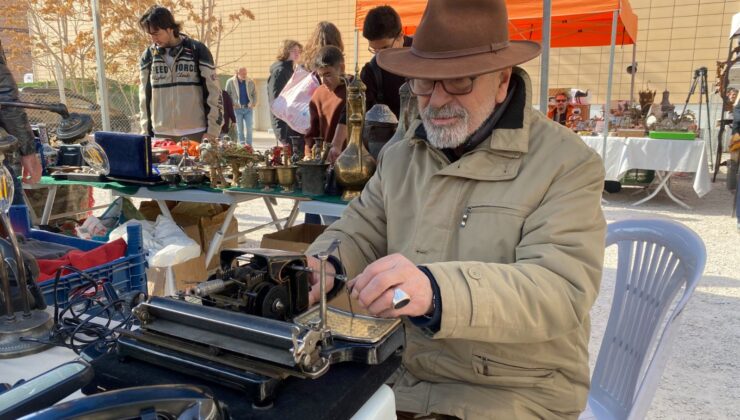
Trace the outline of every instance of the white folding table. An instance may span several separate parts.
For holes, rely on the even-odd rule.
[[[619,181],[626,172],[633,169],[655,170],[657,187],[648,196],[632,204],[639,205],[653,198],[662,190],[675,202],[685,208],[690,209],[690,207],[674,195],[670,189],[670,179],[675,173],[684,172],[695,173],[693,187],[698,196],[702,197],[711,190],[711,183],[707,163],[705,149],[705,140],[668,140],[628,137],[608,137],[607,141],[605,167],[607,180]],[[582,136],[583,141],[601,155],[602,154],[603,136]]]

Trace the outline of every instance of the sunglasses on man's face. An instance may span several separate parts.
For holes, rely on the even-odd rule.
[[[559,103],[565,103],[566,101],[566,99],[556,99],[556,102]]]

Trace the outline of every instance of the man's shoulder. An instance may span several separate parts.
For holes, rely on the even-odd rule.
[[[140,64],[143,66],[150,63],[152,61],[153,57],[152,50],[152,46],[147,46],[143,51],[140,57]]]
[[[548,118],[543,114],[538,111],[533,110],[530,122],[530,139],[529,152],[550,155],[555,159],[563,158],[567,159],[584,160],[595,158],[601,159],[596,152],[592,149],[574,132],[570,129]]]
[[[185,36],[183,40],[184,46],[192,50],[199,63],[204,64],[214,65],[212,55],[208,47],[203,43],[199,41],[186,36]]]

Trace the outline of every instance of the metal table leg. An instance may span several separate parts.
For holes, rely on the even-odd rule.
[[[282,230],[283,228],[279,221],[280,220],[277,216],[271,201],[270,197],[264,196],[262,197],[269,212],[271,217],[275,223],[277,230]]]
[[[48,188],[47,196],[40,224],[47,225],[51,216],[51,214],[57,190],[57,185],[53,185]]]
[[[161,214],[167,218],[173,221],[174,221],[173,217],[167,205],[165,200],[156,200],[157,205],[158,204]]]
[[[299,201],[295,200],[292,208],[285,225],[284,227],[287,228],[293,226],[298,215],[299,211]]]
[[[675,202],[688,210],[692,208],[686,204],[673,195],[669,187],[669,181],[674,172],[662,171],[655,171],[655,173],[658,178],[660,182],[653,192],[646,197],[634,203],[633,202],[633,206],[637,206],[648,201],[657,195],[659,191],[664,189],[669,197]]]
[[[205,262],[205,266],[208,267],[215,253],[219,250],[224,237],[227,231],[230,222],[232,221],[235,210],[238,204],[234,203],[230,205],[224,218],[224,220],[220,228],[214,235],[210,243]]]

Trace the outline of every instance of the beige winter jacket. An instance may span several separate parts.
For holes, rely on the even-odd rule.
[[[413,134],[421,121],[412,124],[403,140],[386,148],[377,169],[358,199],[351,202],[340,220],[327,229],[308,250],[309,256],[327,247],[332,238],[340,238],[343,261],[351,278],[374,260],[397,252],[431,271],[441,290],[442,314],[440,331],[431,336],[405,319],[406,343],[401,374],[394,386],[397,409],[404,411],[447,414],[469,419],[575,418],[585,406],[589,385],[588,346],[590,327],[589,313],[599,289],[604,249],[605,222],[600,204],[605,172],[600,158],[571,131],[551,121],[531,106],[531,84],[525,71],[514,68],[526,87],[526,103],[518,109],[510,103],[502,119],[519,119],[518,128],[496,128],[490,138],[452,164],[444,154]]]
[[[140,89],[139,93],[141,130],[143,134],[178,136],[195,133],[204,129],[209,134],[216,137],[220,134],[223,123],[223,106],[222,91],[219,86],[214,63],[211,53],[205,45],[182,35],[182,43],[171,49],[174,59],[173,65],[169,67],[164,58],[165,49],[154,46],[148,47],[142,55],[140,63]]]

